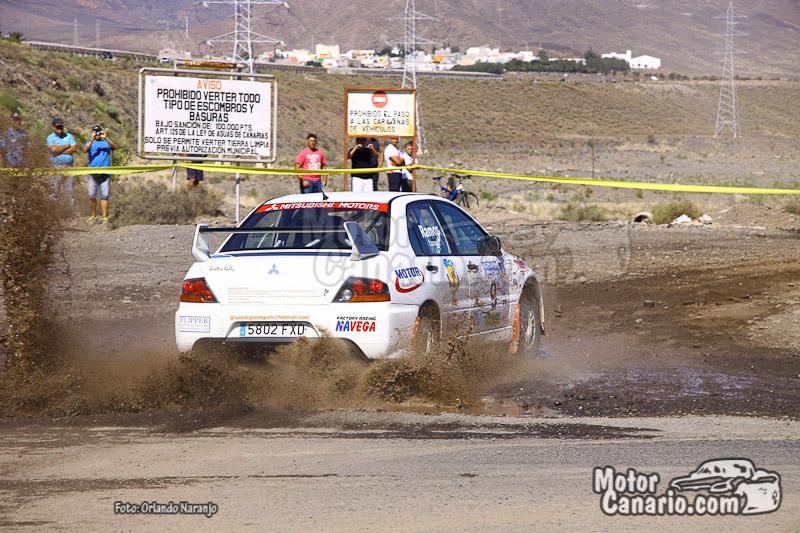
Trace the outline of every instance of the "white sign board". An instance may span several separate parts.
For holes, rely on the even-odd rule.
[[[144,152],[172,154],[199,154],[215,156],[241,156],[270,158],[272,151],[272,84],[265,82],[149,75],[144,77]]]
[[[382,137],[380,136],[415,137],[415,92],[411,90],[353,89],[347,88],[347,136]]]

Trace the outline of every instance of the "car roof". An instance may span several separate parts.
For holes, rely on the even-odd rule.
[[[278,197],[267,201],[262,204],[313,202],[329,201],[334,202],[369,202],[388,203],[397,198],[405,196],[413,197],[413,199],[421,199],[425,198],[434,199],[444,199],[441,197],[429,194],[382,191],[366,192],[355,192],[347,191],[345,192],[337,192],[325,193],[326,199],[324,201],[321,193],[300,194],[295,194]]]

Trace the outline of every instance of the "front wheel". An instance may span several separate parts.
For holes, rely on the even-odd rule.
[[[520,303],[519,328],[519,337],[516,354],[538,356],[540,346],[542,331],[540,308],[536,299],[529,293],[524,293]]]
[[[462,191],[459,195],[457,199],[457,203],[461,206],[468,209],[474,207],[478,207],[479,203],[477,196],[473,193],[469,192],[464,192]]]

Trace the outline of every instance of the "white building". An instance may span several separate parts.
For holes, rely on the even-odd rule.
[[[632,57],[632,50],[626,50],[625,54],[613,53],[602,54],[601,58],[623,59],[627,62],[631,69],[640,69],[657,70],[661,68],[661,59],[659,58],[647,55]]]

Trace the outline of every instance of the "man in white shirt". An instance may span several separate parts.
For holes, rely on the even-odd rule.
[[[399,142],[399,137],[390,137],[390,143],[384,148],[384,167],[400,167],[404,166],[404,161],[401,153],[397,146]],[[401,184],[403,176],[402,169],[398,168],[396,171],[387,171],[388,183],[388,187],[389,191],[400,191]]]
[[[412,171],[406,168],[403,168],[402,173],[402,179],[400,183],[400,191],[405,192],[412,192],[413,188],[412,186],[414,175]],[[414,146],[413,142],[407,142],[401,155],[404,161],[406,167],[417,163],[416,159],[414,157]]]

